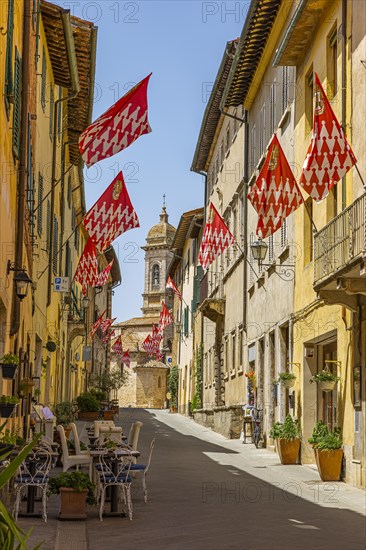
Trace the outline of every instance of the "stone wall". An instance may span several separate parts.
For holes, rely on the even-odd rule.
[[[151,367],[136,367],[136,406],[144,408],[166,408],[167,379],[167,368]]]
[[[217,407],[213,409],[201,409],[193,412],[194,419],[197,423],[210,428],[226,437],[230,439],[238,439],[242,428],[243,416],[243,411],[241,405],[234,405],[232,406]]]

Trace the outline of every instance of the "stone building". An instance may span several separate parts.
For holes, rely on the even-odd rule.
[[[145,274],[143,298],[142,316],[133,318],[116,324],[114,328],[117,336],[122,335],[123,350],[129,350],[131,361],[128,382],[119,392],[118,396],[120,406],[163,408],[165,404],[167,389],[167,373],[169,368],[166,363],[170,363],[173,326],[166,327],[162,344],[165,362],[151,360],[141,346],[147,335],[151,333],[153,324],[158,324],[162,300],[170,310],[173,303],[172,292],[166,290],[166,277],[167,269],[173,257],[173,253],[170,249],[175,233],[175,228],[167,222],[169,217],[164,206],[163,206],[159,222],[149,230],[146,240],[146,244],[142,248],[145,252]],[[117,356],[112,356],[112,364],[118,364],[119,360]]]

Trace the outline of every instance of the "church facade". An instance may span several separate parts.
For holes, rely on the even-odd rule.
[[[113,327],[117,336],[122,335],[123,350],[129,350],[131,361],[128,381],[126,385],[120,389],[118,395],[120,407],[162,408],[166,407],[167,376],[171,359],[171,345],[173,333],[173,326],[171,325],[165,329],[161,347],[164,357],[163,362],[150,358],[141,346],[146,337],[152,330],[152,324],[158,324],[162,301],[166,303],[169,310],[173,304],[172,290],[166,290],[166,276],[169,265],[174,255],[171,248],[176,229],[167,221],[169,217],[164,206],[163,207],[159,222],[150,229],[146,239],[146,243],[142,248],[145,252],[145,267],[142,316],[134,318],[118,323]],[[113,356],[111,366],[119,364],[118,356]]]

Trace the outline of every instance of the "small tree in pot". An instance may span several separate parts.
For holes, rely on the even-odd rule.
[[[86,519],[86,504],[95,504],[94,491],[94,485],[90,480],[89,476],[85,473],[80,471],[74,471],[72,472],[65,472],[60,474],[56,477],[49,480],[49,494],[60,494],[60,519]]]
[[[288,414],[283,424],[278,422],[273,426],[270,432],[270,437],[276,440],[278,453],[282,464],[297,464],[299,455],[300,445],[300,429],[297,420],[295,420]]]

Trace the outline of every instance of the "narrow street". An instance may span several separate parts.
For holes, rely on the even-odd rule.
[[[138,419],[144,423],[139,446],[144,459],[152,437],[157,438],[148,479],[149,502],[145,505],[142,499],[141,483],[138,479],[133,493],[134,517],[132,523],[125,519],[107,518],[101,523],[94,518],[87,521],[88,549],[93,550],[107,548],[114,550],[127,546],[151,549],[229,549],[239,548],[262,549],[359,549],[364,548],[365,534],[365,518],[355,511],[365,511],[365,492],[341,484],[320,482],[317,472],[304,467],[281,466],[276,454],[224,438],[179,415],[172,415],[165,411],[124,410],[119,414],[123,425],[127,430],[130,423]]]

